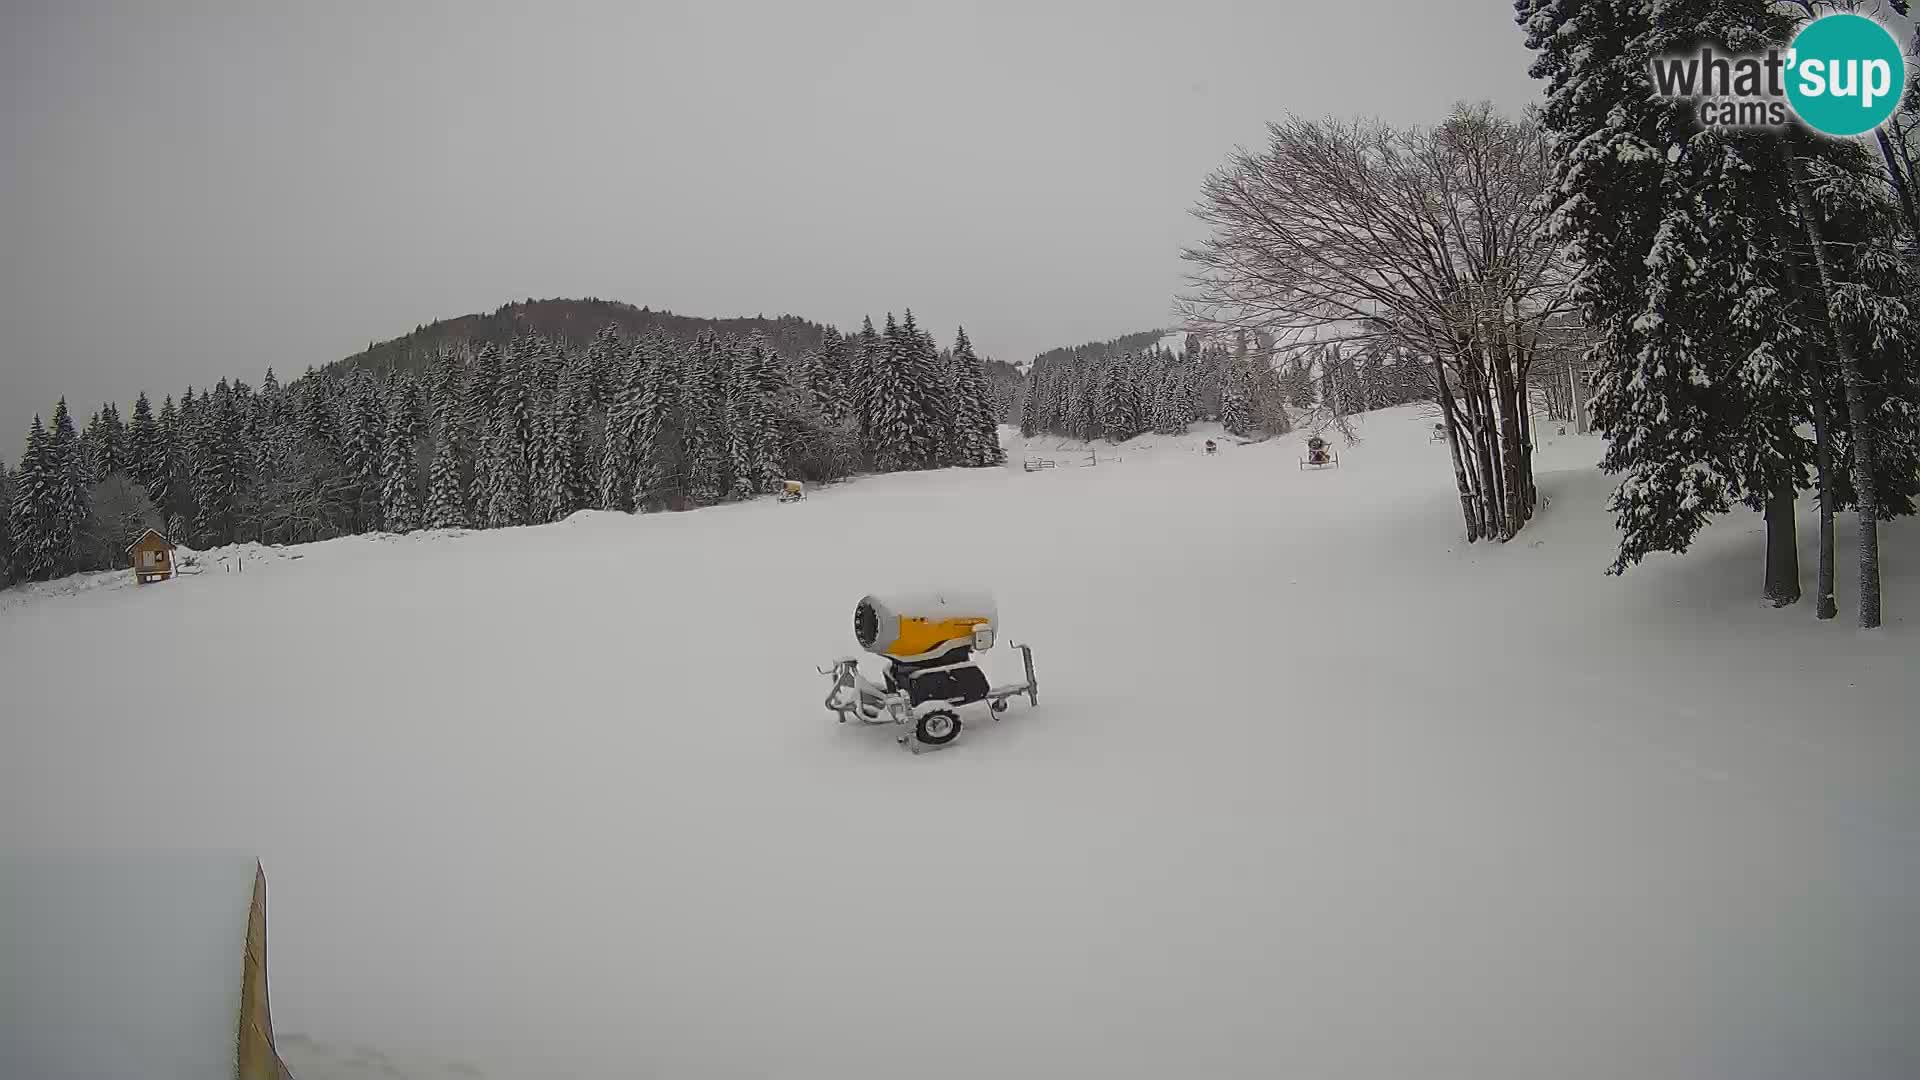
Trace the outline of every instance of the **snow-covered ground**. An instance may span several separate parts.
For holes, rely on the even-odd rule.
[[[270,968],[274,1025],[299,1080],[381,1076],[1542,1078],[1909,1078],[1920,1074],[1920,631],[1920,530],[1903,521],[1883,531],[1890,624],[1875,635],[1853,630],[1848,565],[1837,624],[1760,604],[1759,519],[1743,513],[1712,526],[1692,553],[1605,578],[1614,545],[1592,439],[1552,436],[1539,465],[1550,507],[1510,546],[1462,545],[1446,456],[1411,409],[1374,416],[1337,471],[1299,472],[1297,437],[1197,454],[1191,437],[1101,450],[1101,465],[1022,472],[1020,446],[1007,469],[866,478],[785,506],[766,501],[671,516],[582,515],[556,526],[457,535],[346,539],[162,585],[31,596],[0,611],[0,848],[232,846],[260,853],[271,883]],[[883,731],[834,724],[815,665],[852,650],[850,612],[863,592],[951,582],[995,587],[1006,637],[1034,644],[1041,706],[969,726],[954,749],[914,757]],[[986,664],[1010,678],[1018,655],[1000,646]]]

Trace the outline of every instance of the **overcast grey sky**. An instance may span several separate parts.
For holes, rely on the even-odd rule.
[[[1216,3],[869,3],[211,4],[0,1],[0,449],[14,459],[27,423],[64,392],[83,416],[98,404],[239,375],[254,383],[270,364],[286,377],[430,321],[522,298],[593,295],[699,315],[791,312],[842,325],[908,305],[944,341],[963,322],[983,350],[1004,359],[1167,322],[1199,182],[1234,144],[1259,141],[1263,122],[1290,111],[1432,122],[1456,99],[1489,99],[1515,110],[1535,95],[1509,0]]]

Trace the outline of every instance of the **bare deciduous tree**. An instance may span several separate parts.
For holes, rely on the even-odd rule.
[[[1376,123],[1291,120],[1271,125],[1265,150],[1238,150],[1206,183],[1196,215],[1213,229],[1211,237],[1184,255],[1194,267],[1182,309],[1193,326],[1268,332],[1282,354],[1321,350],[1334,342],[1361,350],[1382,348],[1426,358],[1444,421],[1469,540],[1514,537],[1533,512],[1532,440],[1527,393],[1531,364],[1570,311],[1571,270],[1562,250],[1545,235],[1541,199],[1550,178],[1545,141],[1533,124],[1501,118],[1488,106],[1463,107],[1437,128],[1397,129]]]

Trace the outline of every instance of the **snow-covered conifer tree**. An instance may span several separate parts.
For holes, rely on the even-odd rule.
[[[848,390],[844,381],[848,362],[849,346],[836,328],[827,327],[820,347],[807,351],[802,358],[802,368],[807,390],[814,404],[829,422],[836,422],[849,411]]]
[[[13,471],[7,462],[0,460],[0,589],[12,584],[18,577],[14,558],[13,505],[14,478]]]
[[[681,483],[677,469],[685,443],[686,422],[681,399],[685,358],[672,342],[656,338],[643,340],[635,355],[638,380],[632,419],[631,453],[634,464],[631,500],[636,510],[647,509],[665,498]]]
[[[711,331],[706,331],[696,338],[682,373],[680,396],[686,442],[684,491],[689,502],[697,507],[718,502],[727,489],[726,430],[725,394],[729,345]]]
[[[861,454],[870,461],[876,459],[879,453],[876,440],[877,390],[880,368],[888,347],[875,329],[871,317],[863,317],[862,327],[854,343],[850,395],[850,402],[856,415]]]
[[[467,508],[467,499],[462,477],[462,463],[453,425],[440,424],[435,437],[425,517],[425,527],[435,529],[467,528],[470,523]]]
[[[399,394],[390,410],[385,431],[380,471],[381,493],[381,517],[385,531],[406,534],[420,527],[421,520],[417,472],[417,456],[412,409]]]
[[[483,524],[490,528],[511,527],[528,523],[525,460],[524,449],[516,435],[517,422],[509,405],[504,402],[485,426],[481,447],[482,463],[478,496],[483,508]]]
[[[1252,403],[1250,399],[1250,379],[1244,361],[1233,361],[1224,370],[1220,391],[1221,401],[1220,423],[1231,434],[1244,437],[1250,434],[1253,428]]]
[[[58,488],[57,467],[51,436],[37,414],[30,428],[20,466],[12,481],[11,520],[16,574],[24,580],[46,579],[64,572],[57,551]]]
[[[969,467],[998,465],[1004,461],[1004,454],[999,443],[998,420],[989,397],[989,388],[984,364],[974,351],[963,327],[957,331],[955,345],[950,360],[955,386],[954,412],[957,417],[956,428],[960,441],[960,451],[957,463]]]
[[[484,344],[475,356],[469,369],[463,391],[464,431],[477,441],[483,428],[491,421],[498,406],[503,372],[503,364],[500,350],[495,344]]]
[[[748,498],[770,491],[779,478],[773,424],[773,396],[779,385],[772,358],[763,338],[756,338],[750,342],[734,344],[735,359],[728,377],[727,392],[727,440],[733,497]]]
[[[542,521],[558,521],[587,506],[590,499],[585,457],[585,412],[588,406],[586,380],[567,380],[553,391],[537,429],[542,444],[539,450],[541,486],[535,495]]]

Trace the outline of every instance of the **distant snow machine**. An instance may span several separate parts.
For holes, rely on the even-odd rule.
[[[1215,455],[1217,452],[1217,444],[1212,440],[1205,441],[1205,453],[1208,455]]]
[[[854,618],[855,636],[863,649],[889,660],[883,685],[875,685],[860,673],[858,656],[844,656],[817,671],[834,679],[824,704],[843,723],[852,720],[870,724],[892,723],[911,729],[897,740],[915,753],[948,745],[960,734],[960,706],[986,702],[996,722],[1006,710],[1008,699],[1024,694],[1037,707],[1037,688],[1030,646],[1010,642],[1024,657],[1025,682],[993,687],[971,653],[990,649],[995,642],[996,608],[992,595],[979,592],[935,592],[912,594],[867,595],[857,603]]]
[[[806,496],[803,483],[798,480],[787,479],[782,481],[782,487],[778,496],[778,501],[782,503],[801,501],[805,500]]]
[[[1446,441],[1446,434],[1444,424],[1440,423],[1435,423],[1430,434],[1430,443],[1442,442]]]
[[[1339,463],[1337,456],[1325,439],[1315,434],[1307,440],[1307,454],[1300,462],[1300,469],[1312,468],[1321,469],[1331,466],[1337,467]]]

